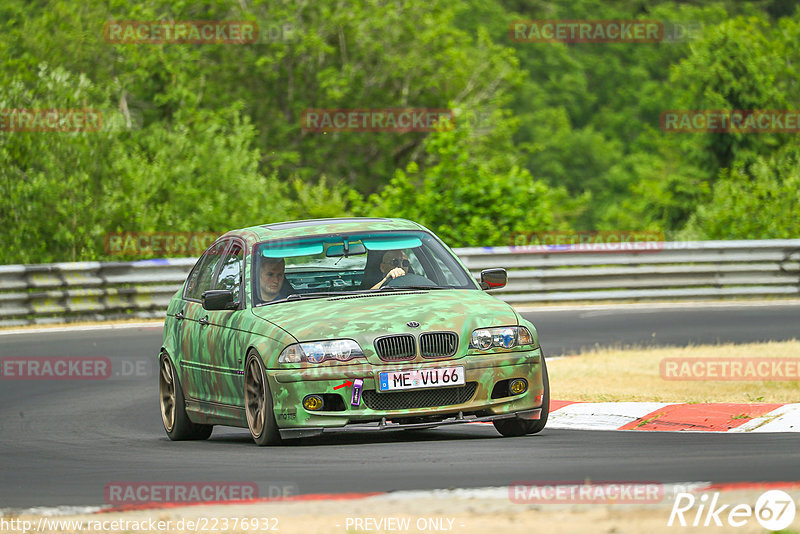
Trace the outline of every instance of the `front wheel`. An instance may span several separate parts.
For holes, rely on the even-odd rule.
[[[544,354],[541,357],[542,367],[543,393],[541,413],[539,420],[526,420],[517,418],[511,419],[504,419],[493,421],[493,425],[500,434],[506,437],[513,437],[536,433],[540,432],[544,429],[548,419],[550,399],[549,377],[545,361]]]
[[[213,425],[198,424],[191,421],[186,413],[184,396],[174,367],[169,356],[164,352],[160,359],[159,393],[162,422],[168,436],[172,441],[189,440],[205,440],[212,434]]]
[[[281,444],[281,440],[274,415],[272,398],[267,380],[263,362],[257,353],[251,352],[248,356],[245,373],[245,409],[248,426],[252,437],[256,444],[260,446]]]

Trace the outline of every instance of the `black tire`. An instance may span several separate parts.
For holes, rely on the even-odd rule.
[[[165,430],[169,438],[174,441],[191,440],[205,440],[211,436],[213,429],[213,425],[200,424],[192,422],[187,415],[185,408],[185,401],[179,379],[170,358],[165,352],[161,354],[159,366],[159,392],[162,421]]]
[[[548,419],[549,413],[550,398],[549,375],[546,364],[544,354],[542,351],[541,359],[542,363],[543,383],[543,394],[542,409],[539,420],[530,421],[532,424],[530,429],[526,434],[534,434],[542,431],[545,427]]]
[[[542,354],[541,359],[542,364],[543,386],[544,387],[542,405],[540,417],[538,420],[526,420],[517,418],[509,419],[504,419],[493,421],[493,425],[499,433],[505,437],[516,437],[541,432],[545,427],[548,419],[549,411],[550,392],[549,383],[549,377],[545,361],[544,354]]]
[[[255,443],[260,446],[277,445],[282,442],[274,415],[272,398],[263,362],[260,356],[252,350],[248,355],[245,367],[244,388],[245,410],[249,430]]]

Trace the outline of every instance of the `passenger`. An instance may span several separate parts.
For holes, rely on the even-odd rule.
[[[408,257],[402,250],[392,250],[385,253],[379,268],[385,276],[380,281],[373,285],[371,289],[379,289],[390,279],[396,278],[400,276],[404,276],[409,272],[410,264]]]
[[[259,287],[261,301],[268,302],[285,298],[288,296],[284,290],[284,282],[285,260],[282,258],[261,258]]]

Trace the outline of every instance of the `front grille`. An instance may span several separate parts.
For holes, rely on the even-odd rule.
[[[363,390],[362,399],[367,407],[374,410],[385,411],[457,405],[467,402],[474,396],[477,388],[477,382],[468,382],[465,386],[450,388],[446,388],[379,393],[374,390]]]
[[[428,358],[436,358],[449,357],[454,355],[458,347],[458,335],[453,332],[430,332],[421,334],[420,339],[420,351],[422,356]]]
[[[381,359],[385,361],[401,361],[414,359],[416,354],[414,337],[409,334],[387,336],[379,338],[374,341],[376,352]]]

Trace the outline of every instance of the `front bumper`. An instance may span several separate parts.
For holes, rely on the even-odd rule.
[[[542,403],[543,389],[540,348],[531,351],[499,352],[433,361],[416,361],[393,365],[376,366],[369,364],[330,366],[301,369],[270,369],[267,376],[273,400],[275,419],[283,437],[302,437],[342,431],[398,430],[519,417],[527,419],[539,419]],[[376,392],[376,378],[379,371],[418,369],[465,366],[465,382],[475,388],[474,394],[463,400],[442,405],[396,409],[374,409],[367,405],[364,395],[375,399],[385,395],[398,395],[401,399],[404,393],[427,391],[435,396],[447,388],[434,388],[386,393]],[[514,378],[525,378],[529,384],[526,392],[516,395],[497,396],[498,384]],[[302,404],[303,399],[309,394],[322,395],[337,402],[331,404],[335,409],[327,409],[329,403],[320,411],[307,411]],[[358,378],[363,380],[362,402],[355,406],[351,405],[352,388],[340,386]]]
[[[424,423],[394,423],[383,418],[380,422],[369,424],[349,424],[342,427],[309,427],[280,429],[281,438],[287,439],[318,436],[324,433],[341,432],[349,431],[354,432],[419,429],[432,428],[437,426],[477,422],[488,422],[500,419],[521,418],[519,419],[538,420],[541,416],[541,408],[515,413],[479,417],[474,415],[466,416],[460,411],[456,416],[446,418],[440,421]]]

